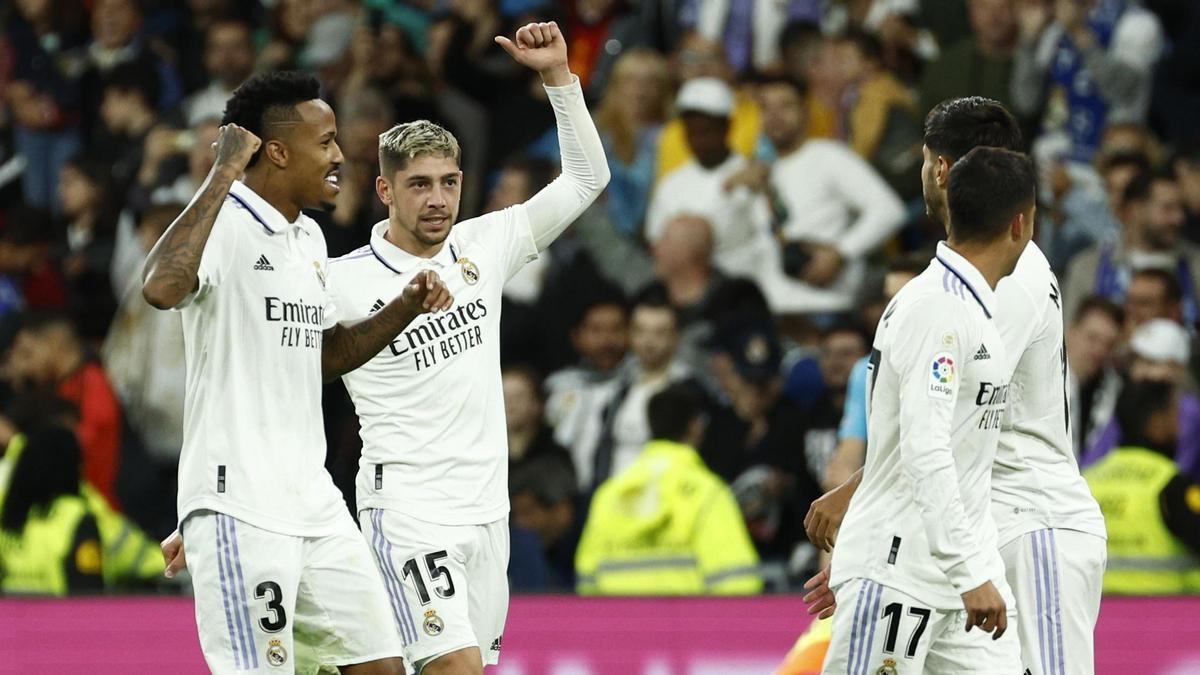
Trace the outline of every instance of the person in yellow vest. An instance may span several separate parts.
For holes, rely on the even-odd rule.
[[[1083,473],[1104,515],[1108,531],[1108,560],[1103,582],[1104,593],[1139,595],[1200,594],[1200,486],[1178,471],[1174,458],[1178,437],[1178,399],[1171,384],[1156,382],[1134,382],[1127,385],[1118,400],[1116,414],[1122,433],[1121,445]]]
[[[698,395],[686,384],[674,384],[652,396],[647,407],[652,440],[630,468],[603,483],[595,494],[576,555],[577,591],[589,595],[661,595],[750,594],[761,592],[763,583],[757,569],[758,559],[739,508],[728,486],[705,466],[695,448],[704,434]]]
[[[0,511],[0,595],[35,595],[56,596],[103,591],[104,587],[102,551],[97,523],[80,491],[80,451],[78,443],[70,430],[56,426],[42,426],[29,431],[27,445],[13,466]]]

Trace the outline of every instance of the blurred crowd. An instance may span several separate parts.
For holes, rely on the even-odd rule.
[[[603,536],[648,537],[673,519],[623,502],[618,489],[655,479],[651,454],[693,470],[676,446],[694,450],[702,487],[659,486],[704,528],[748,544],[747,561],[768,590],[795,590],[819,562],[801,524],[809,503],[831,484],[848,383],[891,293],[925,265],[943,232],[926,214],[921,191],[923,117],[941,99],[975,94],[998,99],[1017,115],[1040,174],[1037,240],[1058,272],[1067,323],[1074,442],[1082,465],[1095,464],[1126,442],[1117,405],[1130,383],[1163,382],[1175,393],[1177,436],[1164,446],[1182,474],[1200,480],[1200,354],[1195,341],[1200,304],[1200,6],[1186,0],[258,0],[16,0],[0,7],[0,449],[0,548],[62,499],[79,507],[59,517],[81,524],[72,550],[100,546],[104,585],[152,583],[144,553],[171,530],[185,391],[182,334],[178,314],[154,311],[140,296],[140,273],[145,254],[205,179],[225,100],[256,71],[299,68],[315,73],[338,116],[342,189],[333,213],[317,214],[333,257],[360,247],[387,212],[374,193],[378,135],[399,121],[428,118],[454,131],[464,149],[461,220],[526,200],[558,174],[553,115],[536,75],[511,61],[491,39],[531,20],[558,20],[605,146],[613,180],[599,201],[506,287],[502,348],[513,505],[513,583],[516,590],[568,591],[595,581],[577,543]],[[356,416],[337,382],[324,392],[329,470],[351,505],[360,444]],[[740,518],[708,517],[693,501],[701,493],[728,496]],[[668,421],[651,419],[648,403],[665,390],[676,394],[659,406]]]

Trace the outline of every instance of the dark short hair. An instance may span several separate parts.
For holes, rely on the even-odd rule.
[[[860,28],[852,27],[836,38],[840,42],[845,42],[854,45],[864,57],[877,61],[882,61],[884,54],[884,49],[881,40],[876,36]]]
[[[1102,175],[1116,168],[1131,166],[1137,169],[1139,173],[1151,170],[1151,163],[1145,154],[1139,151],[1129,150],[1122,150],[1108,155],[1102,158],[1099,163],[1099,170]]]
[[[1182,302],[1183,296],[1183,291],[1181,283],[1175,274],[1159,268],[1144,268],[1133,273],[1132,278],[1142,277],[1155,280],[1162,284],[1165,293],[1169,302],[1177,303]]]
[[[953,160],[961,158],[975,147],[984,146],[1000,148],[1013,151],[1022,151],[1024,146],[1019,124],[1013,115],[998,101],[978,96],[944,100],[935,106],[926,116],[924,128],[924,144],[933,152]]]
[[[72,336],[77,334],[76,328],[70,316],[61,311],[45,309],[29,311],[22,315],[19,330],[35,335],[44,335],[52,330],[60,329],[68,331]]]
[[[1082,301],[1075,313],[1073,324],[1081,323],[1090,313],[1098,313],[1104,316],[1119,326],[1124,324],[1125,315],[1122,308],[1108,299],[1098,295],[1090,295]]]
[[[761,76],[757,81],[758,87],[775,86],[783,86],[791,88],[802,100],[808,95],[808,84],[801,78],[783,74],[770,74]]]
[[[544,454],[532,457],[516,466],[510,475],[509,482],[509,494],[514,497],[527,492],[543,507],[548,508],[574,499],[578,492],[576,473],[569,457],[559,454]]]
[[[862,339],[865,345],[870,346],[871,342],[870,334],[859,318],[852,314],[844,314],[836,317],[830,325],[822,331],[822,339],[828,338],[835,334],[842,333],[851,333],[856,335]]]
[[[701,416],[701,407],[700,398],[692,386],[680,382],[668,386],[651,397],[647,405],[648,419],[652,439],[681,442],[685,439],[693,422]]]
[[[502,376],[514,375],[525,379],[530,383],[536,397],[539,401],[544,402],[545,398],[545,393],[543,389],[543,379],[539,371],[531,365],[520,363],[517,364],[507,365],[502,368]]]
[[[790,47],[806,47],[814,43],[819,43],[824,37],[819,25],[810,21],[800,20],[792,20],[787,23],[780,32],[778,39],[779,52],[782,52]]]
[[[594,284],[590,284],[583,297],[571,314],[570,326],[575,329],[581,326],[593,309],[604,306],[617,306],[628,316],[628,305],[624,294],[621,289],[608,282],[601,282]]]
[[[239,125],[262,139],[263,143],[247,165],[247,169],[253,167],[261,156],[267,140],[263,131],[270,125],[284,121],[295,121],[300,119],[294,107],[302,102],[318,99],[320,95],[320,84],[311,74],[294,71],[280,71],[255,75],[237,88],[227,103],[222,120],[222,125],[233,123]]]
[[[121,93],[135,93],[142,99],[144,105],[151,109],[157,109],[161,93],[160,81],[158,72],[146,62],[136,61],[121,64],[115,67],[103,78],[103,90],[114,90]]]
[[[632,302],[632,308],[635,312],[639,308],[644,308],[662,310],[670,312],[677,328],[681,323],[681,318],[677,309],[671,302],[665,287],[660,283],[654,282],[637,293]]]
[[[1120,445],[1136,447],[1146,447],[1152,445],[1147,437],[1146,424],[1153,415],[1169,408],[1175,396],[1175,387],[1171,383],[1156,381],[1126,382],[1118,398],[1115,413],[1116,418],[1121,430]]]
[[[956,162],[950,170],[948,185],[948,206],[951,220],[950,233],[955,242],[989,241],[1003,233],[1013,216],[1028,210],[1036,201],[1036,174],[1029,158],[1021,153],[999,148],[979,147],[970,151]]]
[[[1154,184],[1161,182],[1175,183],[1177,178],[1173,172],[1168,169],[1151,170],[1140,171],[1126,187],[1123,196],[1123,203],[1141,202],[1146,201],[1150,198]]]

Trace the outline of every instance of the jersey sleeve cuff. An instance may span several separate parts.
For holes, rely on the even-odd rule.
[[[964,560],[945,570],[945,574],[960,595],[977,588],[991,580],[990,576],[983,571],[987,566],[974,564],[969,560]]]

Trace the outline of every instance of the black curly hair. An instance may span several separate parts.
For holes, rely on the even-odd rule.
[[[233,123],[242,127],[263,139],[263,144],[248,163],[247,168],[253,167],[260,157],[267,140],[263,131],[275,123],[300,120],[295,108],[298,103],[320,98],[320,85],[317,79],[310,74],[294,71],[280,71],[255,75],[236,89],[226,105],[222,120],[222,125]]]

